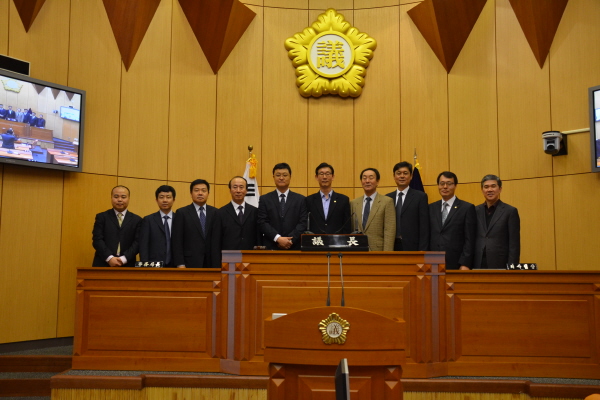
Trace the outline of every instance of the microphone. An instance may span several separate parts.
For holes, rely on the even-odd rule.
[[[330,281],[330,263],[331,253],[329,252],[326,254],[327,258],[327,266],[328,264],[327,273],[327,283],[328,281],[327,288],[327,295],[326,306],[330,306],[330,286],[331,288]]]
[[[341,306],[344,307],[345,305],[344,287],[343,272],[342,260],[343,254],[340,252],[338,255],[340,263],[340,269],[341,289]]]
[[[356,213],[353,212],[348,218],[337,231],[334,232],[334,234],[338,234],[344,227],[346,223],[347,223],[351,220],[352,216]]]
[[[308,212],[307,223],[307,228],[305,232],[303,233],[306,234],[314,234],[314,233],[310,231],[310,214],[312,213]]]
[[[353,212],[351,216],[352,217],[353,215],[354,219],[354,223],[355,229],[352,233],[353,234],[362,234],[362,233],[359,228],[356,212]]]

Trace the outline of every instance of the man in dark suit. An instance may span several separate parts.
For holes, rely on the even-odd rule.
[[[6,113],[6,120],[13,121],[17,121],[16,117],[16,113],[12,108],[12,106],[8,106],[8,109]]]
[[[94,267],[120,267],[133,265],[138,251],[138,242],[139,228],[141,221],[141,217],[127,210],[130,198],[130,193],[127,187],[119,185],[114,188],[111,193],[111,199],[113,208],[101,213],[97,214],[93,229],[93,246],[96,251],[92,265]]]
[[[350,202],[348,197],[340,193],[334,192],[332,188],[332,183],[335,177],[333,166],[326,163],[321,163],[315,170],[315,177],[320,187],[320,191],[311,195],[306,198],[306,205],[310,221],[309,230],[316,234],[347,234],[351,233]]]
[[[160,210],[143,218],[140,230],[139,248],[140,252],[140,261],[163,261],[166,267],[174,267],[173,263],[171,237],[174,215],[172,209],[176,195],[176,191],[172,186],[166,185],[161,185],[155,192],[155,198]]]
[[[32,114],[31,109],[27,109],[29,110],[25,110],[23,120],[22,122],[28,124],[30,123],[31,118]]]
[[[220,236],[220,223],[216,208],[206,204],[210,193],[210,185],[206,180],[196,179],[190,185],[190,193],[193,203],[178,210],[173,224],[172,241],[172,246],[174,263],[177,268],[220,268],[221,257],[219,240]]]
[[[475,248],[474,268],[489,269],[505,269],[507,264],[518,264],[520,256],[520,221],[518,210],[514,207],[502,202],[499,197],[502,190],[502,182],[497,175],[485,175],[481,182],[481,187],[485,200],[483,204],[476,206],[477,224],[477,230]]]
[[[19,140],[18,139],[14,134],[13,128],[9,128],[6,132],[4,127],[2,133],[0,136],[1,136],[2,144],[2,148],[11,149],[15,149],[15,145],[14,144]]]
[[[430,251],[445,251],[446,269],[450,270],[470,270],[473,266],[473,256],[476,226],[476,217],[474,205],[459,199],[455,196],[455,191],[459,181],[454,173],[446,171],[439,174],[437,178],[438,189],[442,199],[429,205],[430,237]]]
[[[36,126],[39,128],[45,128],[45,124],[46,120],[43,118],[43,114],[38,114],[37,123],[36,121]]]
[[[239,175],[230,180],[229,187],[232,201],[228,203],[219,209],[219,216],[221,224],[221,250],[252,250],[255,246],[260,245],[260,232],[258,228],[258,209],[244,201],[247,193],[247,180]]]
[[[0,119],[6,119],[7,110],[5,109],[4,108],[3,104],[0,104]]]
[[[37,127],[37,124],[38,118],[37,118],[35,113],[32,113],[31,116],[30,120],[29,118],[29,123],[31,127]]]
[[[279,163],[274,166],[273,171],[273,176],[276,187],[276,190],[261,196],[259,202],[258,222],[259,228],[264,236],[264,243],[269,249],[278,250],[300,250],[300,235],[306,230],[307,216],[305,197],[289,190],[291,178],[291,167],[286,163]]]
[[[428,199],[427,194],[418,190],[411,189],[409,185],[413,175],[413,165],[405,161],[396,164],[393,169],[394,179],[397,185],[397,190],[386,195],[393,199],[396,211],[396,236],[394,244],[394,251],[427,251],[429,246],[429,222]]]

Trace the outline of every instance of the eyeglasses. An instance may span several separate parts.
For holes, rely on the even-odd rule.
[[[443,187],[451,187],[455,185],[455,183],[453,182],[440,182],[439,181],[438,186]]]
[[[322,172],[318,173],[318,176],[323,177],[327,177],[332,176],[332,173],[330,172]]]

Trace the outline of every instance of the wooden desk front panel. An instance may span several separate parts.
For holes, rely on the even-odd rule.
[[[345,305],[378,313],[392,319],[397,318],[406,321],[406,347],[407,375],[426,376],[426,371],[415,372],[410,366],[418,364],[427,369],[427,365],[440,362],[440,331],[437,311],[433,312],[433,304],[439,305],[438,265],[424,264],[424,253],[344,253]],[[229,330],[229,349],[227,358],[248,363],[263,363],[264,347],[264,320],[274,313],[291,313],[307,308],[324,306],[327,298],[327,260],[324,253],[275,252],[255,252],[251,255],[244,252],[243,261],[225,265],[227,279],[235,279],[234,294],[228,295],[228,301],[236,303],[233,308],[235,330]],[[340,306],[341,292],[339,261],[336,253],[331,260],[331,305]],[[266,364],[259,368],[251,369],[252,373],[266,372]],[[318,320],[313,328],[318,331]]]
[[[600,378],[600,364],[598,344],[600,293],[600,274],[588,273],[573,274],[554,271],[529,271],[525,272],[507,271],[480,271],[475,273],[447,274],[446,312],[448,331],[448,371],[450,375],[499,376],[554,376],[580,378]]]
[[[122,268],[91,268],[78,270],[78,279],[75,353],[73,361],[74,368],[91,369],[160,369],[170,369],[184,371],[218,371],[219,359],[221,350],[218,342],[220,326],[219,271],[157,270]]]

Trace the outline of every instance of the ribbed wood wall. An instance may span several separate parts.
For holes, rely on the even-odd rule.
[[[132,189],[130,210],[143,216],[155,211],[154,188],[167,181],[178,189],[177,207],[189,204],[188,184],[200,176],[214,184],[209,203],[219,207],[229,200],[226,184],[232,176],[242,174],[249,144],[255,145],[262,191],[272,190],[271,167],[284,160],[293,167],[292,188],[303,194],[315,192],[314,167],[323,160],[336,166],[336,189],[353,197],[361,194],[358,173],[365,167],[378,167],[382,173],[381,193],[393,190],[392,165],[401,160],[411,160],[416,146],[431,202],[438,199],[435,177],[441,170],[453,170],[460,179],[457,196],[477,204],[483,202],[478,182],[485,173],[498,173],[505,181],[502,198],[519,208],[522,221],[522,261],[537,262],[542,269],[590,270],[598,268],[596,251],[600,213],[595,210],[600,193],[600,175],[590,173],[589,134],[569,135],[569,156],[552,158],[542,152],[541,132],[549,129],[568,130],[588,127],[587,87],[600,84],[600,59],[595,52],[600,46],[600,3],[596,0],[570,0],[543,69],[539,68],[508,0],[489,0],[452,70],[448,75],[406,13],[418,1],[394,0],[244,0],[257,15],[217,75],[213,75],[177,0],[162,0],[129,72],[124,69],[101,0],[47,0],[29,32],[25,32],[12,1],[0,0],[0,53],[30,61],[33,77],[88,90],[84,173],[76,174],[0,165],[0,254],[4,254],[0,269],[0,343],[73,335],[76,267],[91,265],[91,230],[95,214],[110,207],[109,190],[119,182]],[[331,97],[304,99],[296,91],[294,71],[282,42],[311,23],[327,7],[337,8],[351,23],[377,40],[378,46],[368,71],[363,95],[355,100]]]

